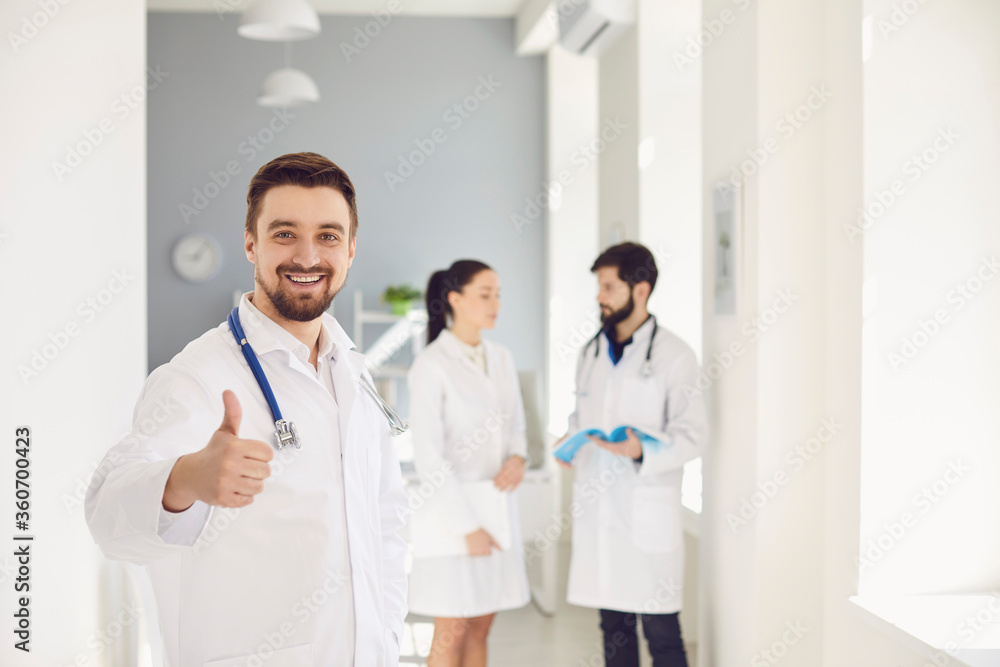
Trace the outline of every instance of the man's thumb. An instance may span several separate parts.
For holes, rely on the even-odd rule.
[[[224,415],[223,420],[219,430],[235,436],[239,436],[239,430],[242,414],[242,408],[234,392],[230,390],[223,391]]]

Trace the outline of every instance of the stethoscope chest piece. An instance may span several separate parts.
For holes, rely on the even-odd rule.
[[[301,442],[298,436],[296,428],[293,422],[284,419],[280,419],[275,422],[276,429],[274,433],[277,443],[277,448],[280,450],[287,446],[293,446],[297,449],[301,449]]]

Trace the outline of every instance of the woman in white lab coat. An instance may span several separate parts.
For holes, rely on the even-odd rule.
[[[409,587],[409,611],[435,617],[435,630],[427,667],[481,667],[486,665],[487,635],[497,611],[525,606],[530,600],[514,491],[523,479],[526,460],[525,420],[517,373],[511,354],[504,346],[482,339],[481,332],[494,327],[500,306],[498,276],[488,265],[472,260],[459,260],[448,269],[435,272],[429,280],[426,299],[429,318],[426,348],[417,356],[409,373],[410,417],[415,463],[423,488],[434,489],[411,526],[415,534],[429,518],[455,536],[464,538],[466,554],[423,557],[415,552]],[[497,489],[507,493],[510,547],[503,549],[485,529],[468,498],[468,483],[491,479]]]

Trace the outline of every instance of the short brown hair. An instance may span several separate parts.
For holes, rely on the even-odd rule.
[[[284,185],[296,185],[304,187],[329,187],[341,193],[345,199],[350,211],[350,240],[355,237],[358,226],[358,219],[354,186],[347,174],[341,168],[324,156],[311,152],[301,152],[288,154],[275,158],[260,168],[250,181],[247,196],[247,204],[246,231],[256,239],[256,223],[262,210],[264,196],[271,188]]]
[[[650,293],[655,286],[658,276],[658,272],[653,254],[644,246],[633,242],[626,242],[608,248],[597,258],[591,268],[591,272],[596,272],[599,268],[610,267],[617,267],[619,279],[627,283],[630,288],[641,282],[648,282],[650,286]]]

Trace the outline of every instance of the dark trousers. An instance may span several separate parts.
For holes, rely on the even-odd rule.
[[[639,667],[639,648],[636,630],[637,617],[641,617],[643,630],[653,662],[653,667],[688,667],[677,613],[667,614],[639,614],[600,609],[600,623],[603,634],[606,667]]]

